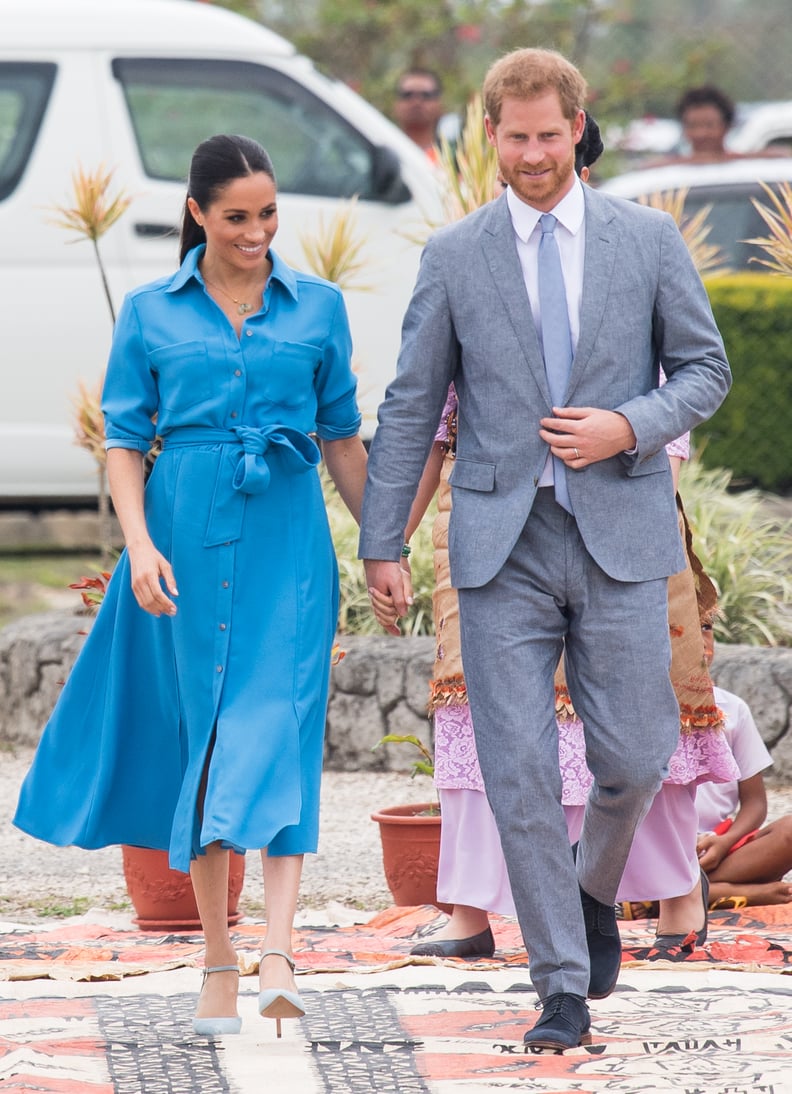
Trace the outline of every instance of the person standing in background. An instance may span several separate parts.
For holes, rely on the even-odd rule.
[[[437,147],[439,143],[438,125],[444,112],[442,97],[442,82],[437,73],[430,69],[414,67],[404,72],[397,81],[393,111],[394,121],[410,139],[421,148],[432,163],[437,164]]]

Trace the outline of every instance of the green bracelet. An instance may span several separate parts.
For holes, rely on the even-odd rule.
[[[411,548],[408,543],[404,543],[401,550],[401,556],[405,558],[409,557],[411,553]]]

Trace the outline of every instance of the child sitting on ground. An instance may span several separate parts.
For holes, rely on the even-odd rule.
[[[767,799],[762,771],[772,764],[772,758],[760,735],[748,706],[741,698],[715,686],[715,701],[726,717],[724,730],[741,774],[739,782],[717,784],[710,782],[699,784],[696,796],[700,835],[697,844],[700,863],[710,882],[709,908],[792,903],[792,885],[782,879],[792,868],[792,815],[787,815],[761,828],[767,814]],[[711,623],[703,626],[705,651],[708,661],[712,661],[714,646]]]

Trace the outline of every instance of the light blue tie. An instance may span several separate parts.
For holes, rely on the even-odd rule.
[[[565,288],[558,246],[554,233],[558,218],[548,212],[539,217],[542,233],[539,245],[538,266],[539,299],[544,357],[546,374],[553,405],[562,407],[565,398],[573,354]],[[566,467],[560,459],[553,457],[554,488],[556,501],[568,512],[573,512],[566,481]]]

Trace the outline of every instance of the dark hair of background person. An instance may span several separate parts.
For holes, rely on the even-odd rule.
[[[583,133],[575,148],[575,169],[578,174],[583,167],[591,167],[599,158],[604,150],[604,146],[598,124],[594,118],[586,110],[585,115],[585,125]]]
[[[729,96],[718,88],[712,85],[704,85],[688,89],[679,99],[676,108],[676,116],[681,121],[686,110],[692,107],[705,106],[713,106],[719,110],[727,127],[731,127],[735,117],[735,104]]]
[[[275,175],[271,159],[263,147],[256,141],[243,136],[221,134],[210,137],[198,145],[192,157],[187,188],[187,198],[192,197],[202,211],[206,210],[226,185],[233,180],[261,172],[266,173],[275,183]],[[206,241],[204,229],[198,225],[190,212],[185,198],[180,239],[179,263],[192,248]]]
[[[412,66],[401,73],[397,81],[395,92],[398,98],[402,93],[402,82],[407,78],[413,76],[419,76],[433,81],[434,87],[435,97],[438,98],[442,95],[443,87],[442,80],[436,71],[420,66]]]

